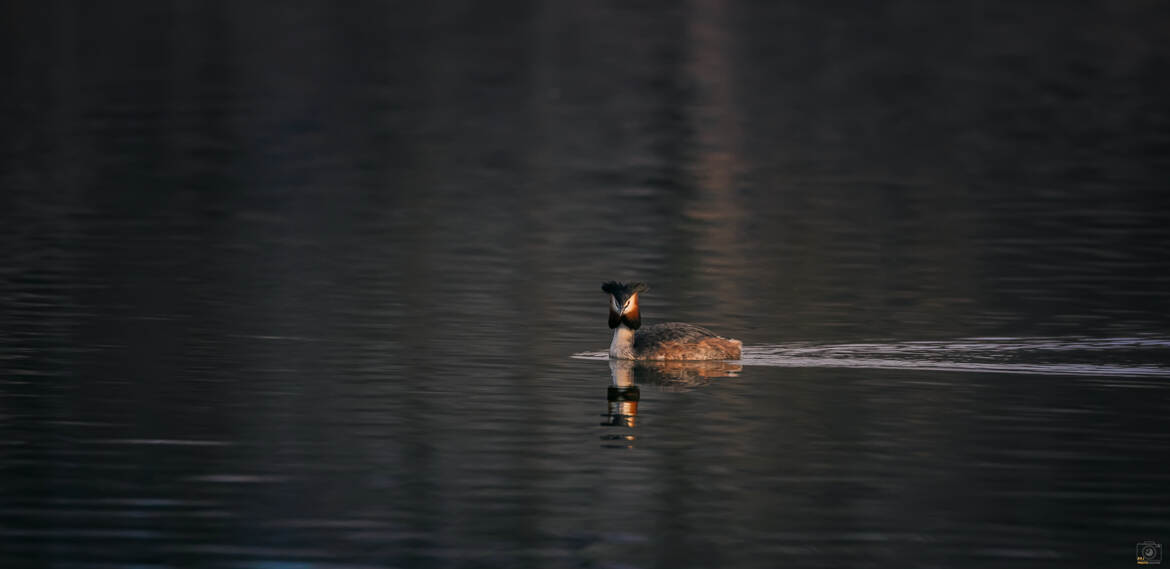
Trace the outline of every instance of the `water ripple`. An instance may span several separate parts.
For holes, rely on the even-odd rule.
[[[802,342],[745,346],[740,363],[744,365],[805,368],[818,367],[1054,375],[1099,376],[1121,378],[1170,378],[1170,339],[1154,337],[1116,338],[1073,338],[1037,337],[1033,338],[968,338],[949,341],[921,341],[827,344]],[[609,358],[604,351],[574,353],[573,358],[599,360]]]

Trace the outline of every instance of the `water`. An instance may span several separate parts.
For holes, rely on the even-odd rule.
[[[1170,368],[1164,364],[1170,360],[1170,340],[1159,338],[974,338],[948,342],[928,341],[823,345],[806,342],[772,345],[746,346],[736,366],[823,367],[871,369],[923,370],[990,373],[1096,376],[1109,379],[1170,377]],[[574,356],[582,359],[609,360],[605,350],[579,353]],[[666,362],[655,366],[672,366],[689,369],[704,369],[713,363],[694,364]],[[1127,363],[1097,363],[1103,361]]]
[[[1147,2],[947,7],[926,3],[730,6],[696,3],[423,5],[296,3],[278,11],[247,3],[14,4],[3,9],[0,159],[0,565],[7,567],[230,567],[254,569],[402,567],[1130,566],[1140,540],[1169,541],[1170,220],[1170,54],[1164,42],[1165,4]],[[644,318],[695,322],[746,342],[740,363],[613,366],[595,355],[609,343],[601,281],[645,279]]]

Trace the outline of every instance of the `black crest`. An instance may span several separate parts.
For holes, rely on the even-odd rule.
[[[640,326],[640,312],[636,304],[624,312],[618,312],[629,298],[635,294],[646,291],[650,288],[642,282],[623,283],[615,281],[610,281],[602,284],[602,291],[613,295],[619,308],[610,307],[609,326],[612,329],[623,323],[632,329],[637,330]]]
[[[618,300],[619,304],[623,302],[633,294],[648,291],[649,287],[645,284],[641,282],[624,283],[616,281],[610,281],[602,284],[601,289],[605,292],[615,296]]]

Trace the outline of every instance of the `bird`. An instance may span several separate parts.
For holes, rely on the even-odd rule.
[[[614,332],[608,354],[611,359],[634,360],[717,360],[740,359],[742,351],[742,341],[722,337],[705,328],[687,323],[671,322],[653,325],[642,328],[638,300],[639,294],[650,290],[646,284],[639,282],[626,283],[615,281],[609,281],[602,284],[602,291],[609,294],[610,299],[608,324]]]

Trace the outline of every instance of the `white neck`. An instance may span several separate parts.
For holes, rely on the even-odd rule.
[[[623,323],[615,328],[609,351],[609,357],[616,359],[634,359],[634,353],[633,346],[635,331]]]

